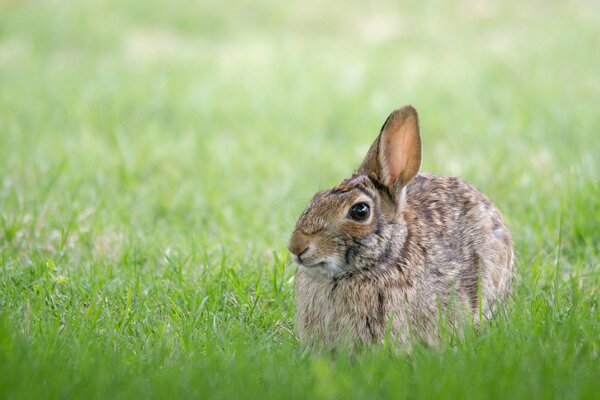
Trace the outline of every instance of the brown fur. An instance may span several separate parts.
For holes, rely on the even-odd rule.
[[[357,172],[332,189],[317,193],[300,217],[290,240],[289,248],[299,266],[296,278],[297,329],[302,342],[314,349],[330,349],[342,344],[354,345],[381,343],[388,334],[400,344],[407,344],[416,339],[432,344],[438,342],[440,330],[439,321],[446,320],[449,327],[456,328],[470,319],[478,325],[480,312],[486,319],[490,317],[498,305],[508,297],[514,272],[512,240],[500,214],[487,197],[459,178],[417,174],[421,161],[421,145],[416,109],[407,106],[391,114]],[[371,212],[367,220],[360,222],[349,217],[349,209],[356,203],[367,203]]]

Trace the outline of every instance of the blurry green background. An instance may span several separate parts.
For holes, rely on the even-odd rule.
[[[1,1],[0,10],[0,398],[165,396],[236,397],[454,397],[463,396],[592,397],[600,391],[599,329],[600,191],[600,4],[595,1],[554,2],[482,1],[347,2],[113,1]],[[423,171],[461,176],[486,193],[502,211],[514,237],[519,275],[508,314],[479,335],[400,358],[383,351],[347,361],[302,356],[293,329],[293,272],[285,246],[297,217],[315,191],[334,185],[355,169],[390,111],[409,102],[419,110],[424,149]]]

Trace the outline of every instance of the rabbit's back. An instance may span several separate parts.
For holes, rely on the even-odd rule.
[[[503,301],[509,294],[514,273],[512,239],[499,211],[485,195],[461,179],[454,177],[442,177],[429,174],[418,174],[407,187],[407,205],[403,213],[408,233],[403,247],[402,262],[407,274],[417,287],[418,307],[431,304],[431,295],[435,296],[435,301],[446,308],[449,303],[469,310],[474,321],[478,323],[480,311],[484,317],[489,317],[498,302]]]

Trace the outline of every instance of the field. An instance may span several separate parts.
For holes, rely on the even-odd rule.
[[[25,1],[10,0],[0,3],[0,399],[215,398],[355,399],[512,398],[600,398],[600,3],[593,1],[554,2],[420,1],[371,5],[361,2],[164,2],[155,0]],[[478,333],[469,332],[463,340],[448,336],[439,348],[414,347],[408,355],[382,347],[353,357],[303,354],[294,330],[293,266],[285,246],[296,220],[312,195],[348,176],[359,163],[391,109],[410,102],[420,111],[425,171],[462,177],[487,194],[499,206],[514,237],[518,276],[507,309]]]

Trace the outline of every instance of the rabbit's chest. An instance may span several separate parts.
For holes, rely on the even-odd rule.
[[[297,324],[300,336],[307,339],[318,337],[334,341],[342,337],[346,337],[351,340],[359,340],[365,343],[381,341],[385,335],[387,326],[390,321],[390,310],[394,309],[400,295],[399,291],[377,285],[375,282],[352,280],[332,281],[315,278],[306,273],[298,273],[296,283]]]

